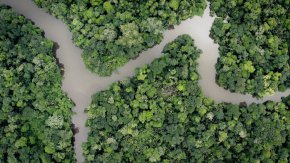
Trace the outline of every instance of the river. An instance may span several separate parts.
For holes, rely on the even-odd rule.
[[[278,92],[275,94],[259,100],[249,95],[243,95],[236,93],[232,93],[218,86],[215,82],[215,64],[219,55],[218,52],[218,47],[209,36],[209,31],[214,20],[214,18],[209,16],[209,8],[207,7],[203,16],[201,17],[196,16],[183,22],[172,30],[165,31],[163,41],[158,45],[141,53],[138,58],[129,62],[124,66],[120,68],[110,77],[99,77],[86,69],[81,57],[82,50],[76,47],[72,41],[72,35],[65,24],[61,21],[51,16],[33,4],[31,0],[1,0],[1,2],[10,6],[17,12],[32,20],[36,25],[44,30],[47,38],[59,44],[59,48],[57,51],[57,56],[59,60],[64,66],[65,71],[62,86],[63,90],[68,93],[68,95],[76,104],[73,110],[76,114],[72,117],[72,121],[79,130],[79,132],[75,136],[75,150],[78,162],[83,162],[84,158],[82,154],[81,144],[86,141],[88,133],[88,128],[85,127],[87,116],[84,112],[85,108],[89,105],[93,94],[99,91],[107,89],[112,83],[134,75],[135,69],[151,62],[162,55],[161,52],[164,46],[169,42],[173,41],[178,35],[185,34],[189,34],[195,41],[195,43],[203,52],[198,61],[199,64],[198,71],[201,76],[199,83],[205,95],[213,99],[218,102],[228,102],[237,104],[241,102],[253,103],[251,102],[261,103],[268,100],[279,101],[281,98],[290,94],[289,88],[285,93]]]

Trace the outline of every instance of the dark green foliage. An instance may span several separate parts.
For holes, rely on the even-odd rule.
[[[92,71],[102,76],[110,76],[114,70],[126,63],[131,59],[136,58],[140,52],[160,43],[163,37],[162,33],[167,28],[195,15],[202,15],[206,5],[205,0],[130,0],[45,0],[33,0],[37,5],[43,8],[53,15],[63,20],[69,27],[73,34],[73,40],[77,46],[84,50],[82,56],[87,67]]]
[[[87,124],[90,128],[88,142],[83,145],[84,152],[87,162],[209,162],[275,162],[279,161],[285,163],[289,161],[290,121],[289,111],[284,103],[267,102],[263,104],[252,104],[248,106],[241,106],[223,103],[217,104],[212,100],[204,96],[198,84],[199,76],[197,72],[197,60],[201,52],[195,47],[192,39],[187,35],[182,35],[165,47],[163,51],[165,56],[138,70],[133,78],[113,84],[109,90],[100,92],[93,96],[93,100],[87,112],[89,116]]]
[[[212,14],[216,14],[219,18],[215,20],[211,30],[211,36],[219,45],[220,57],[216,66],[217,72],[217,83],[221,86],[232,91],[238,92],[243,94],[248,93],[258,97],[270,95],[277,91],[283,91],[290,86],[290,49],[290,0],[247,0],[249,1],[235,0],[228,1],[224,0],[210,0]]]
[[[32,22],[17,14],[9,8],[5,6],[0,6],[0,103],[0,162],[19,163],[17,162],[26,163],[31,162],[35,163],[40,162],[75,162],[75,157],[72,142],[73,134],[71,128],[71,119],[73,103],[61,89],[61,81],[62,77],[58,66],[56,60],[53,55],[53,42],[44,38],[44,34],[42,30],[35,26]]]

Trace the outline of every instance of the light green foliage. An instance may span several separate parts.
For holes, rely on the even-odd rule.
[[[175,11],[178,10],[179,4],[179,0],[170,0],[169,5],[169,6],[175,10]]]
[[[87,162],[285,162],[289,162],[290,122],[290,116],[288,108],[290,104],[290,96],[279,103],[269,101],[263,104],[237,105],[222,103],[218,104],[203,95],[198,85],[199,76],[197,72],[197,62],[200,52],[194,45],[193,40],[187,35],[182,35],[172,42],[166,45],[163,51],[164,56],[141,68],[136,71],[136,77],[127,80],[114,83],[109,90],[99,92],[93,96],[93,100],[87,111],[90,116],[87,124],[90,128],[88,141],[83,144],[84,154]],[[251,63],[246,63],[246,70],[252,72]]]
[[[276,1],[272,0],[260,0],[262,1],[249,0],[245,1],[239,0],[228,1],[224,0],[210,0],[211,13],[219,16],[215,20],[212,27],[210,35],[219,46],[219,51],[220,57],[216,66],[217,72],[217,83],[221,86],[229,90],[245,94],[247,93],[257,97],[261,97],[271,95],[278,91],[283,91],[290,86],[290,45],[290,30],[288,27],[290,14],[289,1],[281,0]],[[275,73],[275,77],[271,76]]]
[[[17,14],[11,9],[5,6],[0,6],[0,102],[0,162],[18,163],[19,162],[31,162],[35,163],[46,162],[75,162],[75,156],[72,141],[73,134],[71,128],[71,119],[73,103],[61,89],[61,82],[62,76],[53,53],[53,42],[44,38],[44,34],[42,30],[35,26],[32,22]]]
[[[114,40],[117,36],[117,34],[114,28],[114,26],[110,26],[108,25],[107,27],[106,25],[102,31],[101,29],[99,33],[94,35],[96,38],[101,40],[110,42],[114,41]]]
[[[246,61],[246,62],[241,64],[242,74],[243,77],[247,77],[248,76],[255,71],[255,69],[252,62],[250,61]]]
[[[142,23],[141,26],[141,31],[152,33],[154,33],[156,35],[162,34],[162,33],[164,29],[162,23],[162,21],[157,19],[158,18],[149,18],[141,22]]]
[[[49,127],[56,128],[62,128],[64,123],[63,117],[62,116],[55,115],[48,117],[48,118],[46,122],[46,123]]]
[[[122,34],[116,42],[117,44],[131,48],[135,46],[135,47],[142,44],[144,41],[140,33],[139,32],[139,27],[134,23],[129,23],[120,26],[120,31],[121,29]]]
[[[145,157],[146,156],[149,160],[151,162],[156,162],[160,161],[160,158],[163,154],[164,156],[164,149],[161,147],[157,147],[159,148],[151,148],[144,150]]]
[[[33,0],[37,5],[43,8],[51,14],[63,20],[69,27],[73,34],[73,40],[76,45],[84,50],[82,56],[87,68],[101,76],[107,76],[111,75],[113,71],[122,66],[130,60],[136,58],[140,52],[160,43],[163,37],[163,31],[174,25],[178,24],[182,21],[197,15],[202,15],[206,5],[205,0],[145,0],[56,0]]]
[[[104,2],[103,6],[106,12],[110,14],[111,13],[114,11],[114,7],[109,1],[105,1],[107,2]]]

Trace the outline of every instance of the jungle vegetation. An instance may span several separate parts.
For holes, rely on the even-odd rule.
[[[71,120],[73,103],[61,89],[61,83],[62,77],[53,52],[54,43],[44,37],[44,32],[24,17],[16,13],[11,9],[1,4],[0,9],[0,105],[0,162],[16,163],[20,162],[24,163],[33,162],[33,163],[62,162],[66,163],[75,162],[75,156],[73,148],[73,133],[71,127]]]
[[[245,1],[241,0],[210,0],[210,7],[212,14],[218,16],[214,22],[211,31],[211,36],[215,42],[219,44],[219,51],[220,57],[216,66],[217,73],[216,80],[218,84],[226,89],[243,94],[247,93],[257,97],[261,97],[271,95],[278,91],[284,91],[290,87],[290,30],[290,0],[249,0]]]
[[[39,6],[43,8],[51,14],[64,21],[68,26],[73,35],[73,40],[75,44],[83,50],[82,57],[88,69],[96,73],[101,76],[107,76],[111,75],[113,71],[122,66],[130,60],[137,57],[141,51],[145,50],[161,42],[163,38],[163,31],[174,25],[178,24],[182,21],[195,15],[202,15],[206,5],[205,0],[145,0],[81,0],[32,0]]]
[[[109,89],[95,94],[87,111],[89,118],[86,125],[90,128],[88,141],[83,146],[86,162],[261,162],[271,162],[288,163],[290,159],[290,96],[283,98],[281,102],[268,101],[262,104],[242,104],[218,103],[204,95],[198,84],[197,59],[201,53],[188,35],[183,35],[166,45],[162,52],[164,56],[141,68],[137,69],[135,77],[115,83]],[[53,52],[54,43],[44,37],[44,33],[30,21],[5,6],[0,6],[0,155],[0,162],[76,162],[73,146],[73,133],[71,127],[71,120],[73,103],[61,89],[62,76]],[[73,42],[83,50],[82,57],[87,67],[92,71],[102,76],[108,76],[119,67],[138,56],[140,52],[160,43],[163,37],[163,31],[194,15],[201,15],[206,5],[205,0],[148,0],[144,1],[120,0],[32,0],[39,6],[66,23],[73,34]],[[220,57],[216,66],[217,72],[217,84],[231,91],[262,97],[289,88],[290,84],[289,52],[290,32],[289,0],[250,1],[236,0],[229,1],[217,0],[210,0],[211,14],[217,16],[212,27],[210,36],[219,44]]]
[[[289,112],[290,96],[281,102],[268,101],[263,104],[237,105],[225,103],[216,103],[211,99],[204,96],[198,83],[200,77],[197,71],[197,59],[201,52],[194,44],[193,40],[187,35],[182,35],[172,42],[166,45],[163,51],[164,56],[137,70],[135,77],[113,84],[110,89],[94,94],[92,104],[87,108],[88,119],[87,124],[90,129],[88,141],[83,146],[86,162],[162,162],[166,163],[175,162],[276,162],[285,163],[289,162],[290,146],[290,116]]]

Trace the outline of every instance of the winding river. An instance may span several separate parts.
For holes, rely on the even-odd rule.
[[[214,20],[214,18],[209,16],[209,8],[207,7],[203,16],[199,17],[195,16],[194,18],[184,21],[173,29],[165,32],[163,41],[158,45],[141,53],[138,58],[129,62],[124,66],[120,68],[111,77],[99,77],[87,70],[82,60],[81,55],[82,51],[73,44],[72,40],[72,36],[65,24],[61,21],[51,16],[33,4],[31,0],[0,0],[0,2],[9,5],[17,12],[32,20],[38,26],[44,30],[47,38],[58,43],[60,47],[57,51],[57,56],[65,68],[64,79],[62,85],[63,90],[68,93],[68,96],[74,101],[76,105],[72,110],[77,113],[72,117],[72,121],[79,130],[79,131],[75,136],[75,150],[78,162],[84,162],[81,145],[87,138],[88,132],[88,128],[85,127],[87,116],[84,112],[85,108],[89,105],[93,94],[99,91],[107,89],[112,83],[134,75],[135,68],[140,67],[151,62],[162,55],[161,52],[164,46],[169,42],[173,41],[178,35],[185,34],[189,34],[195,41],[195,43],[203,52],[198,60],[199,64],[198,70],[201,77],[199,83],[205,95],[210,97],[218,102],[228,102],[237,104],[241,102],[253,103],[251,102],[260,103],[268,100],[279,101],[281,98],[290,94],[290,89],[283,93],[278,92],[275,94],[259,100],[248,95],[243,95],[235,93],[232,93],[218,86],[215,82],[215,66],[218,56],[218,47],[209,36],[209,31]]]

